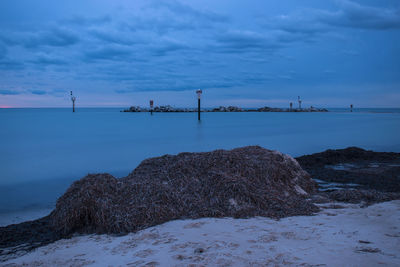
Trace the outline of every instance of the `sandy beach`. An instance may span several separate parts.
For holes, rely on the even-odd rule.
[[[400,266],[400,258],[398,254],[400,247],[400,201],[396,200],[362,208],[358,205],[340,203],[319,205],[324,209],[315,216],[297,216],[276,220],[260,217],[245,219],[221,218],[206,218],[194,220],[177,220],[123,236],[101,235],[92,235],[76,236],[70,239],[64,239],[37,249],[20,257],[3,262],[2,266],[380,266]]]

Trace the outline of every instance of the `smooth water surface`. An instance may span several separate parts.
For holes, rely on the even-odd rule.
[[[121,113],[119,109],[79,109],[73,114],[70,109],[0,109],[0,163],[0,214],[23,209],[37,209],[53,206],[57,198],[64,192],[71,182],[80,178],[88,173],[107,172],[119,177],[127,175],[144,159],[165,154],[174,154],[186,151],[208,151],[222,148],[227,149],[248,145],[259,145],[295,156],[323,151],[329,148],[344,148],[350,146],[357,146],[378,151],[400,151],[400,110],[361,110],[351,113],[346,109],[325,113],[203,113],[201,123],[197,122],[197,113],[156,113],[152,116],[147,113]]]

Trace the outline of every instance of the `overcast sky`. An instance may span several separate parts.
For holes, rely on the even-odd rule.
[[[195,0],[191,1],[113,0],[71,0],[65,1],[43,0],[0,0],[0,107],[70,107],[69,90],[77,96],[77,107],[105,107],[138,105],[147,106],[149,99],[154,99],[156,105],[193,106],[196,102],[195,89],[202,88],[204,106],[234,105],[249,107],[269,106],[286,107],[300,95],[305,106],[332,107],[346,107],[353,103],[356,107],[400,107],[400,0],[368,0],[358,1],[336,0],[278,0],[274,1],[256,0]]]

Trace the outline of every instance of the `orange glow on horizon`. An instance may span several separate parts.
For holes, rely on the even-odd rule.
[[[11,106],[1,105],[0,104],[0,108],[13,108]]]

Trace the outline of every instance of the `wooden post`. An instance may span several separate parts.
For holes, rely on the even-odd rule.
[[[73,95],[72,91],[70,91],[72,103],[73,105],[73,112],[75,112],[75,105],[76,97],[74,96]]]
[[[201,109],[200,97],[201,99],[202,90],[200,89],[198,90],[196,90],[196,91],[198,98],[198,121],[202,120],[201,119],[200,114],[201,112],[200,107]]]
[[[298,96],[299,109],[301,110],[301,106],[302,100],[301,101],[300,96]]]
[[[351,104],[350,107],[350,111],[353,112],[353,104]]]
[[[290,102],[290,111],[292,111],[293,104],[294,103]]]
[[[201,101],[199,97],[198,100],[198,118],[199,122],[201,119],[200,115],[201,117],[200,112],[200,104],[201,106],[200,101]]]
[[[153,114],[153,107],[154,101],[152,100],[150,100],[150,112],[152,116]]]

